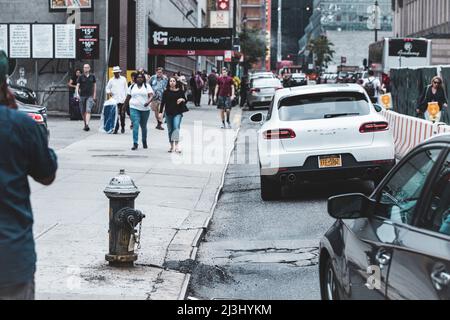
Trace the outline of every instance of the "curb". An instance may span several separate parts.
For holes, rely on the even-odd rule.
[[[243,111],[244,110],[240,109],[241,121],[239,128],[236,133],[236,136],[233,143],[233,147],[230,151],[228,155],[228,159],[224,168],[222,175],[221,182],[216,193],[215,200],[211,209],[210,214],[206,221],[204,225],[198,232],[193,242],[192,246],[193,248],[190,256],[192,260],[195,260],[198,252],[199,247],[210,226],[216,208],[225,183],[225,179],[226,173],[229,167],[232,155],[235,150],[237,141],[241,130],[242,116]],[[186,274],[185,280],[182,287],[178,300],[186,300],[187,290],[190,282],[191,274]]]
[[[65,118],[69,120],[70,120],[70,116],[69,114],[65,112],[51,111],[47,111],[47,116],[50,118]],[[92,114],[91,117],[93,119],[100,119],[101,117],[101,115],[99,114]],[[82,121],[81,119],[80,121]]]

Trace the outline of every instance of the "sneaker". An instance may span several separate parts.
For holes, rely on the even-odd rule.
[[[86,124],[83,130],[87,132],[90,131],[89,125],[88,127]]]
[[[136,151],[138,148],[138,144],[134,144],[131,150],[134,151]]]
[[[226,127],[224,123],[221,125],[221,129],[226,129]]]
[[[227,125],[227,129],[232,129],[232,127],[230,123],[228,121]]]
[[[162,124],[161,126],[160,124],[156,126],[157,131],[158,130],[162,130],[163,132],[164,128],[162,126]]]
[[[146,142],[144,144],[143,142],[143,147],[144,149],[148,149],[148,146]]]
[[[126,133],[125,132],[125,128],[122,128],[121,131],[122,134]]]
[[[118,131],[116,130],[112,133],[115,135],[119,134],[118,133]]]

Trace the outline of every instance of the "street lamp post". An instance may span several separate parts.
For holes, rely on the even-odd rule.
[[[277,60],[279,63],[282,59],[282,25],[281,27],[282,21],[282,0],[278,0],[278,32],[277,39],[278,43],[277,44]]]
[[[375,42],[378,42],[378,33],[379,25],[378,27],[379,19],[379,5],[378,0],[376,0],[375,3],[375,35]]]

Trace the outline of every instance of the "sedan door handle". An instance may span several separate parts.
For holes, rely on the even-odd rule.
[[[431,273],[431,278],[435,287],[437,290],[441,290],[445,287],[447,287],[450,283],[450,274],[447,273],[443,271],[436,271]]]

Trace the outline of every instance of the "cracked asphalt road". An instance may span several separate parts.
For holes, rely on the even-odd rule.
[[[260,197],[259,169],[257,159],[256,132],[260,125],[250,123],[248,118],[252,113],[244,111],[241,130],[233,156],[225,178],[225,185],[208,232],[199,249],[189,287],[188,296],[200,299],[280,300],[320,299],[318,267],[318,247],[320,239],[334,221],[327,213],[327,200],[330,196],[344,193],[357,192],[370,193],[373,187],[371,183],[357,180],[305,184],[286,191],[284,200],[276,202],[263,202]]]

